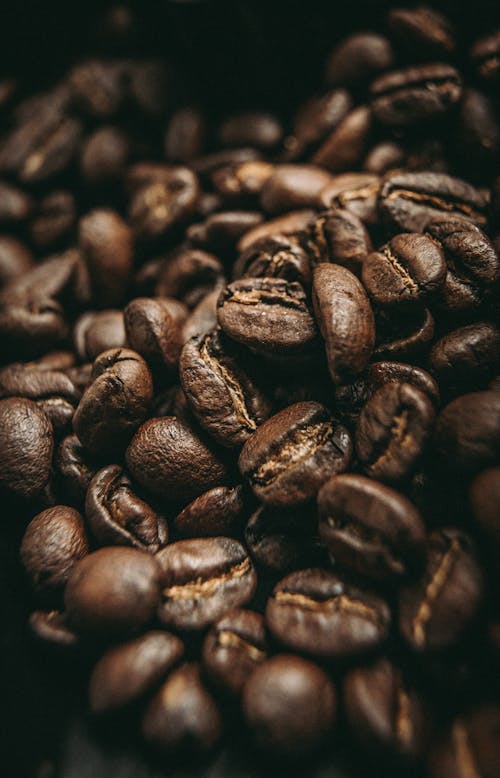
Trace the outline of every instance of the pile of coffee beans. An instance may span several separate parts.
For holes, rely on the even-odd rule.
[[[237,722],[259,748],[285,759],[332,748],[344,732],[389,762],[421,764],[431,778],[498,778],[500,762],[500,29],[471,42],[440,13],[425,6],[391,10],[377,32],[357,32],[338,42],[327,60],[323,87],[288,118],[256,110],[213,118],[185,99],[174,71],[162,61],[127,57],[119,47],[77,63],[44,91],[27,95],[14,81],[1,82],[0,199],[0,481],[2,499],[28,519],[19,554],[33,590],[32,634],[54,650],[91,663],[88,706],[98,720],[128,713],[146,743],[156,752],[208,753]]]

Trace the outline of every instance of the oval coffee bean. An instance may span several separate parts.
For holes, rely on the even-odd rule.
[[[336,690],[326,673],[312,662],[290,654],[282,654],[269,659],[253,672],[244,688],[243,697],[243,711],[246,722],[259,748],[288,759],[294,759],[314,753],[329,741],[336,718],[337,699]]]
[[[320,521],[319,528],[320,535],[334,561],[341,567],[367,577],[381,580],[406,574],[419,555],[425,539],[425,527],[420,513],[407,498],[390,488],[360,475],[345,474],[333,477],[323,485],[318,494],[318,505]]]
[[[331,262],[345,267],[353,273],[359,276],[364,261],[372,248],[371,239],[361,219],[355,214],[344,208],[337,207],[320,213],[309,229],[309,235],[306,241],[306,246],[314,263]]]
[[[130,279],[133,267],[133,238],[131,228],[115,211],[108,209],[94,209],[80,219],[78,228],[79,236],[79,246],[83,254],[90,278],[93,299],[99,307],[114,307],[122,304]]]
[[[156,687],[183,655],[184,649],[182,641],[177,637],[167,632],[151,631],[110,649],[99,659],[91,674],[89,689],[89,702],[91,711],[96,714],[100,714],[125,708]]]
[[[356,452],[365,473],[373,478],[389,482],[397,481],[408,476],[415,467],[423,452],[434,423],[435,411],[426,394],[410,384],[389,383],[377,390],[363,408],[360,415],[356,432]]]
[[[334,85],[338,84],[348,86],[356,85],[373,77],[382,71],[386,70],[392,66],[394,57],[390,42],[383,36],[373,32],[356,32],[342,39],[329,55],[326,66],[326,82]]]
[[[332,380],[335,385],[347,383],[364,370],[369,361],[375,341],[375,325],[372,310],[366,293],[358,279],[347,269],[338,265],[322,263],[315,268],[313,278],[313,304],[316,319],[325,343],[328,366]]]
[[[350,110],[352,106],[352,100],[347,90],[339,88],[327,92],[321,96],[312,98],[299,108],[293,123],[292,135],[285,139],[285,155],[287,159],[297,159],[309,151],[314,149],[342,120]]]
[[[32,498],[40,494],[50,480],[52,457],[54,443],[52,426],[46,414],[31,400],[20,398],[9,398],[0,400],[0,486],[3,491],[21,498]]]
[[[500,722],[500,707],[495,704],[485,704],[474,708],[465,715],[455,718],[445,738],[435,744],[429,756],[428,765],[430,778],[456,778],[456,776],[467,776],[467,771],[471,778],[496,778],[500,763],[500,740],[499,736]]]
[[[362,159],[366,152],[372,130],[373,118],[371,109],[363,104],[352,109],[333,130],[311,157],[312,163],[333,172],[349,171],[359,167]],[[328,190],[334,183],[333,178],[323,189]],[[320,192],[319,204],[323,197]]]
[[[381,185],[381,178],[377,175],[365,172],[348,172],[334,176],[332,181],[323,191],[321,195],[322,205],[327,209],[342,208],[357,216],[363,222],[368,225],[375,225],[379,220],[377,203]]]
[[[298,282],[307,289],[311,282],[311,273],[310,260],[307,252],[293,236],[287,237],[283,235],[278,235],[273,237],[265,238],[256,241],[247,249],[240,254],[233,267],[233,277],[236,279],[248,277],[266,277],[281,278],[291,282]]]
[[[126,348],[126,336],[123,313],[118,310],[107,310],[98,312],[89,312],[82,315],[75,324],[73,332],[73,339],[78,357],[83,361],[94,361],[104,350]]]
[[[351,459],[352,445],[350,436],[345,427],[334,420],[324,406],[315,402],[300,402],[286,408],[268,420],[254,432],[244,445],[238,461],[240,471],[248,480],[257,497],[265,504],[285,507],[302,503],[315,496],[322,483],[335,473],[346,470]]]
[[[500,392],[492,391],[484,391],[466,394],[456,398],[443,409],[437,419],[435,431],[435,448],[439,463],[453,471],[466,474],[500,463]]]
[[[176,369],[182,345],[182,336],[180,326],[166,300],[149,298],[136,298],[127,305],[123,312],[126,335],[129,345],[146,360],[151,369],[158,373],[164,370],[170,372]]]
[[[170,544],[155,555],[162,570],[162,585],[161,600],[158,611],[158,618],[165,626],[188,631],[204,629],[229,610],[243,606],[251,599],[255,591],[257,580],[251,561],[242,545],[234,539],[222,537],[183,540]]]
[[[316,532],[317,528],[316,516],[307,508],[295,510],[260,506],[252,515],[245,528],[245,543],[255,563],[266,570],[283,575],[287,572],[316,564],[321,560],[322,555]]]
[[[276,166],[272,174],[268,177],[263,186],[260,195],[260,203],[263,210],[268,213],[275,214],[286,212],[296,209],[311,207],[318,207],[320,193],[330,182],[331,176],[327,171],[314,165],[285,164]]]
[[[476,521],[489,537],[496,543],[500,543],[500,467],[492,467],[483,471],[476,476],[471,485],[469,491],[469,501],[472,513]]]
[[[184,508],[172,521],[172,527],[178,537],[187,538],[239,535],[246,510],[246,501],[242,485],[233,487],[223,486],[216,487],[205,492]]]
[[[456,49],[455,30],[449,19],[437,10],[424,5],[410,9],[404,8],[393,8],[388,13],[387,18],[390,29],[395,38],[397,43],[401,50],[413,57],[426,57],[434,55],[451,55]]]
[[[464,391],[471,387],[483,386],[500,370],[500,330],[491,322],[480,322],[461,327],[446,334],[435,343],[429,356],[429,367],[440,383],[449,389]]]
[[[379,359],[410,360],[418,355],[428,347],[434,336],[435,325],[433,316],[427,307],[420,305],[413,305],[408,308],[384,309],[375,309],[376,325],[376,346],[373,354]]]
[[[147,420],[135,434],[126,452],[127,465],[134,478],[150,493],[171,500],[190,501],[208,489],[223,484],[227,479],[227,471],[225,466],[198,435],[185,422],[171,416]]]
[[[476,614],[482,598],[483,590],[483,576],[470,539],[465,533],[454,529],[436,530],[428,537],[424,572],[417,583],[408,585],[401,590],[399,600],[399,622],[401,632],[406,642],[416,651],[441,650],[455,645]]]
[[[391,618],[389,607],[379,596],[350,585],[337,575],[327,570],[311,568],[292,573],[280,581],[275,587],[266,607],[266,623],[273,636],[282,644],[294,651],[306,653],[319,658],[330,659],[346,657],[373,650],[384,642],[388,634]]]
[[[185,304],[190,309],[194,308],[206,294],[216,288],[220,289],[224,279],[224,269],[218,258],[214,255],[198,249],[188,249],[177,252],[162,264],[156,288],[156,294],[160,297],[173,297]]]
[[[73,568],[65,592],[65,604],[69,624],[79,632],[100,635],[127,634],[139,629],[152,620],[156,612],[160,598],[160,588],[161,570],[155,558],[150,554],[131,548],[107,547],[89,554]]]
[[[269,649],[267,643],[264,619],[262,615],[253,611],[240,609],[229,612],[213,624],[204,641],[202,657],[204,671],[219,690],[235,697],[239,697],[250,674],[267,658]]]

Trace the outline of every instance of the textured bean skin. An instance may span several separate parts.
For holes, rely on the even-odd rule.
[[[49,479],[54,442],[52,426],[46,414],[31,400],[16,398],[7,398],[0,401],[0,486],[13,495],[23,498],[30,498],[39,494],[46,485]]]

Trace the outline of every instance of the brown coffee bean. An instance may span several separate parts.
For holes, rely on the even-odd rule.
[[[203,668],[212,682],[223,692],[235,697],[239,697],[249,676],[267,657],[269,649],[267,643],[264,618],[261,614],[248,610],[237,609],[226,614],[213,624],[204,641],[202,654]]]
[[[96,312],[87,312],[80,317],[75,324],[73,332],[73,338],[76,352],[79,358],[84,361],[93,361],[103,352],[112,349],[118,349],[126,347],[126,336],[123,312],[115,309]]]
[[[381,183],[380,176],[365,172],[349,172],[334,176],[332,182],[321,192],[321,203],[326,208],[342,208],[352,213],[368,225],[378,223],[378,215],[377,200],[379,195]]]
[[[317,533],[317,518],[307,507],[302,509],[281,509],[261,506],[252,514],[245,528],[245,543],[255,563],[259,566],[273,573],[284,574],[291,571],[316,564],[323,560]]]
[[[80,643],[80,638],[78,634],[69,627],[65,614],[55,610],[46,611],[36,610],[31,613],[29,619],[29,626],[31,633],[36,640],[49,646],[52,650],[55,648],[67,651],[78,647]]]
[[[495,103],[485,94],[473,88],[466,88],[460,104],[459,115],[455,135],[453,139],[454,152],[462,167],[474,181],[483,169],[486,176],[497,158],[500,150],[500,127],[498,123]]]
[[[397,168],[401,167],[405,161],[405,153],[403,147],[397,143],[390,141],[383,141],[373,146],[366,156],[363,165],[363,169],[369,173],[380,175]]]
[[[164,498],[186,502],[192,500],[208,489],[221,485],[227,480],[227,471],[224,465],[197,434],[184,422],[171,416],[148,420],[137,431],[126,452],[127,465],[134,478],[150,493]]]
[[[266,607],[266,623],[273,636],[282,644],[294,651],[307,653],[319,658],[334,659],[369,651],[379,646],[387,637],[391,620],[390,611],[385,602],[378,596],[350,585],[337,575],[327,570],[311,568],[292,573],[280,581],[275,587]]]
[[[312,156],[311,162],[332,172],[342,172],[358,167],[366,152],[372,129],[372,113],[369,107],[361,105],[355,108],[347,114]],[[334,182],[330,182],[327,186],[331,186]]]
[[[152,371],[160,375],[167,371],[171,373],[176,369],[182,346],[182,336],[181,329],[174,312],[169,304],[169,300],[149,298],[136,298],[129,303],[124,310],[123,316],[127,340],[130,346],[145,359]]]
[[[428,348],[434,336],[434,319],[428,308],[422,305],[414,305],[407,310],[398,308],[394,309],[375,309],[376,325],[376,345],[373,353],[377,359],[406,360],[413,359]]]
[[[21,189],[6,181],[0,181],[0,223],[2,226],[24,222],[29,216],[33,208],[33,204],[29,195]]]
[[[161,297],[174,297],[181,301],[190,308],[194,308],[202,299],[208,293],[216,288],[220,288],[224,280],[224,270],[222,264],[215,255],[196,249],[188,249],[175,254],[161,269],[156,287],[156,294]]]
[[[122,303],[129,284],[132,271],[133,259],[132,233],[129,227],[116,212],[108,209],[95,209],[82,218],[79,223],[79,245],[83,253],[90,278],[93,298],[100,307],[113,307]]]
[[[431,351],[429,358],[430,369],[437,378],[440,384],[456,393],[465,391],[469,388],[483,386],[500,370],[500,332],[494,324],[489,322],[481,322],[476,324],[466,325],[446,334],[436,342]]]
[[[47,195],[40,201],[30,222],[29,229],[32,240],[37,247],[43,249],[56,245],[68,238],[74,228],[77,216],[75,198],[71,192],[62,190],[53,192]]]
[[[246,501],[242,485],[232,487],[218,486],[203,493],[181,511],[172,522],[172,526],[177,536],[181,538],[188,538],[239,535],[246,511]]]
[[[192,245],[206,250],[215,252],[222,256],[231,255],[247,234],[259,229],[263,221],[263,216],[261,212],[252,210],[230,210],[210,214],[204,221],[191,225],[186,232],[186,236]]]
[[[499,737],[500,719],[500,708],[496,705],[490,704],[475,708],[465,716],[456,718],[446,736],[435,744],[429,756],[428,765],[430,778],[455,778],[462,775],[467,776],[467,770],[471,778],[496,778],[500,763],[500,741]]]
[[[500,456],[500,393],[495,391],[484,391],[465,394],[453,400],[442,410],[437,419],[435,433],[435,449],[440,465],[453,471],[466,474],[473,473],[498,463]]]
[[[166,166],[162,175],[138,188],[132,196],[129,209],[129,217],[135,235],[138,239],[145,240],[154,239],[170,231],[175,227],[185,222],[195,213],[200,194],[199,182],[194,172],[186,167]]]
[[[323,263],[315,268],[313,276],[313,303],[316,319],[325,343],[328,366],[332,380],[335,385],[346,383],[364,370],[370,358],[375,340],[375,325],[372,311],[366,293],[357,278],[348,270],[342,266]]]
[[[428,6],[421,5],[414,8],[396,8],[389,10],[387,17],[389,26],[397,44],[401,51],[412,57],[423,58],[438,56],[446,56],[454,53],[456,47],[455,30],[449,19],[439,11]]]
[[[86,183],[92,186],[105,186],[120,181],[124,174],[130,153],[130,143],[126,133],[117,127],[106,125],[100,127],[88,136],[80,152],[80,168],[82,177]]]
[[[472,482],[469,489],[469,501],[472,513],[476,521],[489,537],[496,543],[500,543],[500,467],[492,467],[482,471],[476,476]]]
[[[0,287],[6,286],[10,282],[21,276],[31,268],[34,262],[33,255],[26,245],[16,238],[12,236],[4,235],[0,235]]]
[[[500,64],[499,60],[500,44],[500,30],[497,29],[490,34],[484,36],[478,39],[471,48],[470,56],[477,73],[484,82],[494,84],[500,79]]]
[[[90,709],[95,714],[101,714],[127,707],[155,688],[182,657],[184,650],[182,640],[168,632],[150,631],[139,637],[109,649],[97,662],[90,677],[89,694]]]
[[[319,198],[320,192],[330,183],[331,175],[321,168],[311,165],[287,164],[289,165],[277,165],[271,175],[266,179],[260,194],[260,204],[264,211],[271,214],[276,214],[290,211],[296,209],[311,207],[318,207],[320,203]]]
[[[215,191],[219,194],[224,203],[245,205],[249,207],[257,205],[260,196],[266,183],[274,173],[276,166],[268,162],[260,160],[253,160],[234,164],[216,169],[211,177]]]
[[[265,238],[273,238],[277,236],[292,236],[306,229],[316,216],[315,211],[311,209],[301,209],[258,224],[250,228],[242,235],[237,244],[237,248],[238,252],[246,251],[250,246],[258,240]]]
[[[101,119],[110,117],[118,111],[125,96],[125,81],[126,75],[125,70],[121,62],[115,60],[107,61],[94,59],[86,61],[74,67],[69,75],[69,84],[73,101],[78,108],[90,116]]]
[[[256,241],[247,249],[240,254],[233,267],[233,275],[234,279],[250,277],[265,277],[282,278],[291,282],[297,281],[306,288],[310,286],[311,280],[311,268],[308,253],[295,238],[278,235],[277,237],[263,238]]]
[[[53,432],[51,423],[45,413],[32,401],[24,398],[9,398],[0,400],[0,486],[2,490],[15,496],[28,499],[39,495],[47,485],[50,477],[53,446]]]
[[[257,579],[251,561],[242,545],[234,539],[222,537],[176,541],[163,549],[155,556],[162,570],[162,583],[161,600],[158,611],[158,618],[165,626],[180,630],[194,631],[204,629],[229,610],[243,606],[250,601],[256,589]]]
[[[65,604],[69,624],[79,632],[100,635],[128,634],[150,622],[154,616],[160,599],[160,584],[161,570],[153,555],[132,548],[108,547],[89,554],[74,567],[69,578],[65,593]]]
[[[63,492],[73,501],[79,505],[83,505],[88,486],[93,477],[97,471],[97,467],[90,459],[76,435],[72,434],[62,440],[56,452],[54,464],[56,475],[60,480]]]
[[[317,264],[324,262],[330,262],[343,266],[359,277],[362,265],[372,248],[371,239],[362,221],[353,213],[343,208],[336,207],[319,214],[309,230],[309,234],[305,244],[313,262]]]
[[[331,736],[336,717],[337,699],[336,690],[326,673],[312,662],[290,654],[281,654],[264,662],[253,672],[244,688],[243,697],[243,709],[245,720],[259,748],[287,759],[294,759],[312,754],[326,744]]]
[[[207,334],[217,326],[217,304],[220,294],[220,289],[217,288],[203,297],[196,307],[192,311],[186,320],[182,328],[182,342],[186,343],[193,337],[200,337]]]
[[[315,496],[322,483],[333,474],[347,469],[352,454],[352,442],[346,429],[332,418],[325,407],[315,402],[300,402],[286,408],[273,416],[257,429],[244,445],[238,461],[240,471],[248,480],[257,497],[265,504],[285,507],[302,503]]]
[[[165,156],[168,162],[188,163],[202,153],[205,142],[206,124],[203,115],[194,107],[186,106],[178,109],[173,113],[168,122],[165,133],[164,142]]]
[[[327,60],[326,69],[326,80],[328,84],[350,86],[370,79],[379,73],[391,67],[393,63],[394,57],[390,43],[384,36],[371,32],[359,32],[344,38],[334,49]]]
[[[264,150],[270,150],[277,146],[283,136],[283,129],[276,116],[267,113],[251,112],[243,112],[229,117],[219,126],[217,134],[218,139],[222,146],[237,147],[248,146]]]
[[[333,477],[323,485],[318,494],[318,505],[320,521],[319,528],[320,535],[334,561],[341,567],[370,578],[383,579],[406,574],[418,558],[425,538],[425,528],[422,517],[412,503],[401,494],[381,484],[359,475],[346,474]]]

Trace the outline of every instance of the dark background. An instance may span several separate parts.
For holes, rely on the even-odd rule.
[[[162,56],[178,64],[184,74],[187,92],[210,112],[227,112],[240,106],[273,107],[287,115],[304,96],[319,89],[326,54],[342,35],[354,28],[383,28],[383,13],[392,3],[354,0],[272,0],[248,2],[225,0],[157,1],[130,3],[139,20],[140,30],[133,46],[136,52]],[[126,732],[115,732],[115,741],[97,735],[85,716],[85,673],[71,663],[40,651],[29,639],[25,626],[30,600],[17,560],[17,546],[24,522],[17,509],[2,506],[4,530],[0,534],[0,597],[1,609],[0,702],[3,712],[0,727],[0,773],[7,778],[155,778],[162,776],[205,776],[209,778],[251,778],[292,773],[291,768],[263,767],[237,738],[208,767],[185,771],[178,765],[157,765],[145,758]],[[0,14],[0,76],[16,75],[27,92],[60,77],[67,65],[89,50],[99,51],[96,35],[105,3],[91,0],[58,2],[3,2]],[[335,763],[321,762],[307,771],[300,765],[296,772],[305,778],[391,778],[387,768],[374,762],[364,766],[348,743],[337,743]],[[470,37],[492,29],[499,19],[499,0],[476,0],[467,4],[450,1],[433,4],[450,14]]]

